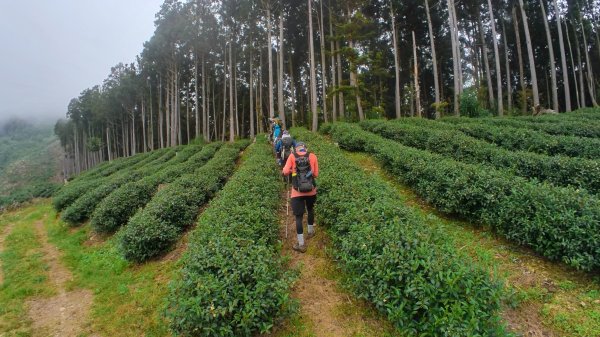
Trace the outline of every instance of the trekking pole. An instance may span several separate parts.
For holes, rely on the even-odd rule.
[[[288,189],[287,193],[286,208],[286,213],[289,217],[289,213],[290,197],[290,192]],[[286,220],[286,236],[285,234],[286,240],[288,237],[288,229],[289,225]]]

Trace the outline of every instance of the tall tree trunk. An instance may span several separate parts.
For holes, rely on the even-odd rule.
[[[134,155],[137,153],[137,144],[135,122],[135,115],[132,109],[132,122],[131,133],[132,149],[131,154]]]
[[[454,93],[454,111],[457,116],[460,114],[459,107],[460,86],[459,71],[459,66],[460,60],[457,51],[458,49],[456,45],[455,33],[454,12],[454,4],[453,0],[447,0],[449,16],[449,22],[451,42],[452,55],[453,65]]]
[[[503,19],[502,24],[502,36],[504,48],[505,64],[506,77],[507,85],[507,98],[508,107],[509,111],[512,111],[512,95],[513,95],[511,82],[512,82],[511,70],[510,67],[509,54],[508,43],[507,45],[506,27]]]
[[[462,94],[464,85],[463,75],[462,62],[462,51],[460,42],[459,37],[458,18],[455,4],[454,0],[452,0],[452,6],[454,29],[454,36],[456,53],[458,62],[457,61],[458,69],[458,77],[459,91],[459,95]]]
[[[291,104],[291,117],[292,119],[291,124],[293,128],[295,126],[296,112],[296,99],[294,75],[292,61],[292,57],[290,52],[289,57],[289,63],[288,61],[289,70],[288,68],[290,78]]]
[[[337,64],[337,70],[338,88],[342,86],[343,81],[342,64],[340,49],[340,43],[337,39],[335,43],[336,44]],[[339,112],[339,116],[342,118],[346,117],[345,116],[345,108],[344,95],[342,91],[338,91]]]
[[[497,102],[497,106],[498,116],[502,117],[504,114],[503,100],[502,81],[502,77],[500,65],[500,57],[498,47],[496,31],[492,5],[490,0],[488,0],[489,15],[490,19],[490,23],[492,30],[492,38],[494,50],[495,57],[495,61],[497,84],[497,95],[498,99]]]
[[[337,93],[334,92],[337,88],[336,78],[335,63],[335,50],[334,45],[333,24],[332,13],[333,11],[331,5],[331,0],[329,0],[329,22],[330,44],[330,50],[331,52],[330,57],[331,69],[332,87],[334,91],[332,95],[332,118],[333,122],[337,121],[338,106],[337,99]]]
[[[143,151],[141,152],[147,152],[147,148],[148,148],[147,144],[146,129],[146,123],[145,108],[144,99],[142,96],[141,105],[141,110],[142,124],[143,144]]]
[[[200,109],[200,102],[198,86],[199,86],[198,69],[199,64],[198,59],[198,54],[196,51],[194,54],[194,92],[195,104],[194,108],[195,124],[195,137],[197,138],[200,133],[200,115],[199,117]],[[202,78],[202,85],[204,90],[204,78]],[[204,93],[202,95],[203,103],[205,99]],[[202,111],[204,118],[204,105]],[[203,134],[204,132],[204,123],[203,125]],[[188,104],[189,106],[189,101]]]
[[[572,71],[573,73],[573,77],[575,86],[577,107],[579,108],[583,107],[581,105],[579,93],[579,89],[577,79],[576,69],[574,59],[572,44],[571,44],[569,31],[567,22],[565,19],[565,31],[568,45]]]
[[[110,138],[108,122],[107,121],[106,130],[106,135],[108,158],[109,162],[112,161],[111,145]]]
[[[269,88],[268,86],[269,93],[268,97],[269,101],[269,117],[272,118],[274,117],[273,81],[273,68],[272,61],[271,28],[270,2],[267,8],[267,42],[268,64],[268,82]]]
[[[527,105],[526,101],[525,88],[524,71],[524,67],[522,55],[522,52],[520,36],[520,32],[517,13],[516,12],[516,5],[512,10],[513,23],[515,32],[515,37],[517,49],[517,53],[519,66],[519,76],[521,96],[521,104],[522,112],[525,113],[526,111],[526,105]]]
[[[539,99],[539,95],[536,71],[532,45],[531,41],[531,37],[529,31],[527,16],[523,4],[523,0],[519,0],[525,35],[528,54],[530,68],[531,80],[532,84],[533,98],[534,110],[538,108],[540,103]]]
[[[226,46],[224,49],[224,58],[223,63],[224,61],[223,74],[223,102],[221,133],[221,141],[225,141],[226,121],[226,112],[227,106],[226,104],[227,92],[227,48]]]
[[[253,91],[254,87],[253,70],[253,55],[252,50],[250,50],[249,65],[250,68],[249,73],[249,106],[250,134],[250,138],[254,138],[255,136],[254,113],[254,108]]]
[[[327,98],[326,92],[327,82],[326,65],[325,36],[324,24],[323,1],[325,0],[320,0],[320,17],[319,26],[320,46],[321,64],[322,86],[322,109],[325,123],[329,122],[328,121]]]
[[[159,114],[158,119],[158,123],[160,143],[160,147],[161,149],[165,147],[164,140],[164,117],[162,99],[162,78],[159,74],[159,83],[158,96],[159,100],[158,111]]]
[[[580,42],[575,25],[573,25],[573,31],[575,38],[575,42],[578,62],[579,76],[579,81],[581,108],[585,108],[587,105],[585,92],[584,77],[582,61],[580,47]]]
[[[318,128],[318,117],[317,104],[316,83],[315,56],[313,34],[312,11],[312,0],[308,0],[308,8],[309,30],[309,37],[310,77],[311,110],[312,116],[312,131],[316,132]]]
[[[395,98],[394,96],[396,118],[401,118],[401,110],[400,87],[400,65],[398,44],[397,37],[397,33],[395,23],[395,14],[393,8],[393,3],[394,2],[390,1],[390,18],[392,26],[392,36],[394,55],[395,82]],[[427,7],[427,0],[425,0],[426,5]]]
[[[171,102],[172,104],[171,95],[171,85],[172,83],[169,75],[167,81],[167,86],[165,94],[165,108],[166,134],[166,147],[170,147],[171,145],[171,133],[172,135],[171,126]]]
[[[229,133],[229,141],[233,143],[235,139],[234,110],[234,98],[233,93],[234,81],[233,74],[232,51],[232,45],[234,39],[230,38],[229,45],[229,63],[228,67],[229,71],[229,111],[230,117],[229,124],[230,122]]]
[[[587,78],[588,86],[590,97],[592,101],[593,106],[598,106],[596,99],[595,90],[595,83],[593,75],[593,69],[592,64],[590,61],[589,51],[585,29],[583,23],[583,19],[580,11],[580,22],[582,30],[583,44],[584,49],[585,53],[587,73]]]
[[[149,83],[149,89],[150,109],[149,130],[149,135],[150,149],[152,152],[155,148],[154,139],[154,124],[153,109],[152,84],[150,80]]]
[[[540,4],[542,12],[542,18],[544,25],[545,29],[549,53],[550,66],[551,84],[551,91],[553,107],[553,110],[557,112],[559,111],[559,107],[557,91],[558,91],[557,84],[555,59],[554,55],[553,44],[550,31],[546,13],[544,5],[542,0],[540,0]]]
[[[262,51],[260,54],[258,75],[259,77],[259,94],[257,98],[257,114],[258,124],[257,128],[259,133],[262,133],[263,131],[264,120],[263,115],[264,111],[262,106],[263,102],[263,80],[262,82],[263,74],[263,60]]]
[[[493,86],[491,76],[491,72],[489,64],[488,55],[487,44],[480,15],[478,15],[478,22],[481,38],[483,58],[486,74],[487,85],[488,93],[488,97],[490,108],[494,103],[495,99],[494,97]]]
[[[364,115],[361,102],[361,99],[359,86],[357,73],[357,69],[354,68],[358,66],[351,61],[350,64],[350,86],[354,88],[356,100],[358,115],[360,121],[364,120]],[[351,37],[348,42],[350,50],[354,53],[354,43]],[[352,19],[352,14],[348,6],[347,10],[348,18],[348,22],[350,23]]]
[[[205,65],[205,58],[204,53],[201,60],[202,66],[201,65],[202,73],[202,101],[203,115],[202,119],[203,133],[205,141],[210,141],[209,121],[208,98],[207,87],[208,82],[206,78]]]
[[[563,81],[565,100],[565,108],[567,112],[571,112],[571,100],[569,79],[567,67],[567,61],[564,44],[562,28],[561,21],[562,21],[562,17],[556,0],[553,0],[554,7],[557,27],[559,41],[559,45],[561,58],[562,71]]]
[[[416,108],[416,112],[418,117],[422,117],[420,99],[420,95],[419,78],[418,80],[419,75],[418,68],[417,49],[415,35],[414,31],[412,31],[413,47],[414,69],[414,74],[415,92]]]
[[[436,116],[435,114],[436,119],[440,118],[439,110],[438,106],[440,102],[440,92],[438,74],[437,60],[435,44],[435,38],[433,32],[431,17],[428,2],[430,0],[424,0],[425,3],[428,26],[432,56],[433,69],[432,70],[434,77],[435,98],[436,108]],[[399,88],[399,83],[398,79],[396,84]],[[399,90],[396,94],[399,99]]]
[[[278,63],[278,99],[278,103],[279,117],[282,123],[283,128],[286,129],[286,122],[284,106],[283,91],[283,87],[284,51],[284,42],[283,19],[283,13],[281,13],[279,20],[279,40]]]

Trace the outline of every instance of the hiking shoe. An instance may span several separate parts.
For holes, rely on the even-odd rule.
[[[307,250],[306,245],[300,245],[297,243],[296,242],[293,246],[293,250],[303,253],[305,253]]]

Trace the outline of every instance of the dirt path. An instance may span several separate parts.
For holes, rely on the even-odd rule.
[[[32,321],[33,336],[78,336],[84,332],[88,323],[88,316],[93,298],[93,293],[89,290],[81,290],[67,291],[68,282],[72,280],[73,277],[71,273],[60,261],[60,253],[57,248],[49,243],[46,231],[42,221],[35,222],[35,230],[42,246],[41,250],[44,256],[44,260],[48,267],[48,273],[50,281],[59,294],[50,298],[40,298],[32,300],[28,302],[29,314]]]
[[[303,331],[301,336],[324,336],[328,337],[365,335],[372,336],[384,336],[386,329],[391,330],[389,323],[382,320],[372,309],[341,290],[336,279],[337,269],[326,253],[328,238],[325,232],[316,224],[316,236],[307,240],[306,213],[304,217],[304,234],[308,250],[305,254],[294,251],[292,247],[297,241],[295,221],[290,206],[288,214],[285,202],[280,212],[283,247],[283,254],[291,256],[291,268],[298,267],[300,270],[300,274],[291,295],[300,302],[299,318],[303,323],[304,328],[311,327],[313,332]],[[282,193],[282,201],[287,199],[286,193]],[[287,225],[287,239],[285,230]]]
[[[14,227],[14,224],[10,223],[12,224],[7,225],[4,229],[0,235],[0,252],[1,254],[4,250],[4,244],[5,240],[12,231]],[[4,281],[4,276],[2,264],[2,260],[0,260],[0,285],[2,285]]]

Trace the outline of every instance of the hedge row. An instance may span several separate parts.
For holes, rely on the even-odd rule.
[[[172,331],[177,335],[190,336],[253,336],[270,330],[276,321],[289,312],[292,302],[289,295],[292,278],[291,273],[286,272],[277,248],[279,225],[277,210],[280,203],[281,186],[278,182],[278,168],[273,164],[272,149],[261,136],[259,141],[248,149],[243,163],[223,189],[199,218],[197,229],[192,233],[187,252],[182,259],[182,268],[178,277],[171,283],[167,313]]]
[[[131,166],[123,168],[118,165],[112,166],[106,176],[89,176],[74,180],[63,186],[53,197],[53,206],[57,211],[61,211],[74,202],[81,196],[89,191],[98,187],[110,179],[108,175],[118,171],[122,173],[131,172],[142,167],[146,164],[152,164],[153,161],[161,158],[164,156],[171,156],[175,153],[173,148],[167,148],[155,151],[146,156],[145,159]]]
[[[103,205],[105,198],[113,200],[119,201],[113,204],[115,208],[111,210],[112,214],[128,214],[124,221],[139,207],[147,202],[151,197],[152,191],[148,196],[144,198],[142,193],[152,189],[148,184],[153,183],[155,188],[164,181],[155,178],[158,174],[172,167],[177,167],[197,153],[202,148],[197,146],[187,146],[180,152],[167,152],[171,155],[165,155],[154,161],[152,165],[148,164],[142,168],[133,171],[129,170],[123,170],[114,177],[112,176],[105,182],[96,188],[90,190],[79,198],[62,212],[61,217],[62,219],[72,225],[77,225],[89,218],[99,204]],[[143,196],[140,198],[128,198],[133,195],[138,196]],[[119,210],[126,210],[120,213]],[[135,189],[139,191],[132,191]]]
[[[380,177],[368,174],[347,158],[341,150],[317,135],[299,129],[292,131],[295,136],[307,141],[309,150],[317,154],[321,170],[318,180],[319,192],[317,214],[322,224],[328,228],[331,235],[334,254],[356,295],[373,303],[404,335],[435,336],[458,336],[491,335],[499,329],[495,323],[501,296],[501,285],[490,277],[488,272],[464,261],[469,258],[457,252],[453,243],[446,237],[431,227],[423,225],[424,221],[418,214],[398,201],[397,191]]]
[[[248,145],[248,141],[241,141],[225,146],[215,153],[212,159],[192,173],[184,176],[160,191],[155,195],[145,208],[137,212],[122,229],[118,234],[119,248],[123,256],[129,261],[142,262],[166,252],[175,244],[185,229],[192,225],[197,216],[199,208],[204,204],[221,188],[225,181],[233,172],[235,168],[235,163],[240,151]]]
[[[595,124],[591,124],[587,121],[568,121],[566,120],[560,123],[538,123],[505,118],[475,118],[453,117],[442,118],[442,121],[454,124],[473,123],[477,123],[486,125],[505,126],[530,129],[540,131],[554,135],[568,135],[581,137],[596,138],[600,138],[600,125]]]
[[[85,171],[80,174],[73,179],[73,181],[82,180],[93,176],[95,177],[108,175],[104,173],[106,172],[119,170],[128,166],[131,166],[143,160],[149,156],[153,152],[149,152],[127,157],[122,157],[115,159],[111,161],[106,161],[95,167],[91,169]]]
[[[169,155],[165,155],[141,168],[132,172],[143,172],[141,180],[133,179],[114,190],[107,196],[99,202],[92,214],[90,224],[95,231],[103,233],[112,233],[127,221],[127,220],[137,209],[136,205],[143,205],[151,198],[154,191],[160,182],[155,177],[156,173],[171,166],[173,161],[179,162],[188,158],[196,151],[200,148],[192,145],[187,152],[183,147],[176,148],[169,152]],[[184,150],[178,154],[177,150]]]
[[[550,186],[544,183],[532,182],[505,172],[478,165],[462,163],[436,154],[404,146],[398,143],[367,132],[356,125],[337,124],[326,128],[335,140],[346,149],[373,153],[395,177],[415,189],[417,193],[440,210],[447,213],[457,214],[474,222],[486,224],[514,242],[532,247],[536,251],[552,260],[560,260],[576,268],[588,271],[600,270],[600,202],[584,191]]]
[[[490,125],[470,124],[458,125],[459,130],[470,136],[490,142],[507,149],[512,150],[520,150],[549,155],[562,155],[592,159],[600,159],[600,139],[556,135],[552,136],[542,132],[537,131],[511,127],[498,127]]]
[[[439,130],[404,124],[395,121],[389,122],[382,120],[367,120],[360,123],[362,128],[380,135],[386,138],[395,140],[405,145],[449,156],[459,161],[478,164],[487,164],[500,169],[507,169],[518,176],[546,181],[558,186],[570,186],[585,189],[592,193],[600,193],[600,161],[557,156],[550,156],[520,151],[510,151],[466,135],[456,129]]]

